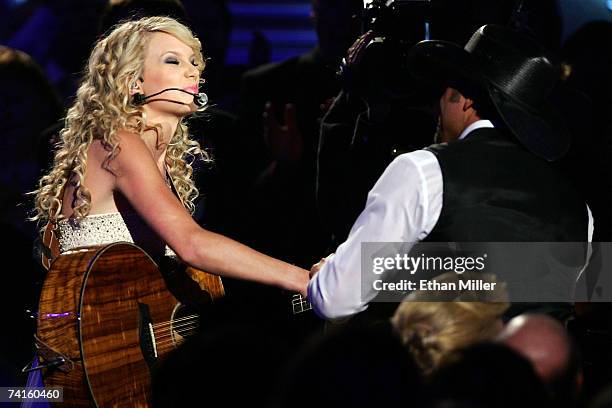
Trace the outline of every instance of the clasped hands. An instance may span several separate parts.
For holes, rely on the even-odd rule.
[[[334,254],[334,253],[331,254],[326,257],[322,259],[311,267],[309,276],[311,280],[319,271],[325,264]]]

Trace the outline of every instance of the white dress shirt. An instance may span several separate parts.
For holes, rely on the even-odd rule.
[[[430,233],[436,224],[441,213],[443,201],[443,181],[441,169],[436,157],[431,151],[419,150],[398,156],[386,169],[368,194],[366,206],[355,222],[346,241],[342,243],[308,284],[308,298],[317,314],[325,319],[335,319],[355,314],[366,309],[369,302],[377,295],[377,291],[373,289],[373,280],[381,278],[373,274],[361,275],[361,242],[400,242],[407,243],[421,241]],[[465,129],[458,139],[462,139],[475,129],[494,126],[489,120],[479,120]],[[363,283],[370,290],[362,297],[362,277],[372,281]],[[589,209],[589,241],[592,234],[592,217]]]

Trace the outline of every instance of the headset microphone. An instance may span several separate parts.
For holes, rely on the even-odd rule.
[[[138,105],[140,105],[144,103],[146,99],[145,95],[141,93],[135,93],[134,95],[133,93],[132,100],[133,104]]]
[[[206,106],[208,103],[208,98],[206,94],[202,92],[200,93],[192,93],[188,91],[178,88],[168,88],[153,94],[146,96],[141,93],[135,93],[132,97],[132,102],[136,105],[141,105],[145,103],[147,99],[161,94],[168,91],[178,91],[186,93],[193,96],[195,105],[200,108]],[[183,103],[175,101],[169,100],[167,101],[181,104]]]
[[[203,93],[198,93],[194,95],[194,104],[199,107],[203,107],[207,105],[208,103],[208,97],[205,93],[201,92]]]

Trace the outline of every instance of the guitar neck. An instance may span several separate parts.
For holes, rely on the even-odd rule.
[[[294,294],[291,299],[292,309],[294,315],[302,313],[312,309],[312,307],[311,303],[303,298],[301,294]]]

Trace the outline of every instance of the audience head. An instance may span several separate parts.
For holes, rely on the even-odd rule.
[[[554,397],[564,404],[571,404],[576,398],[581,380],[579,363],[576,346],[564,326],[556,320],[546,315],[540,314],[523,314],[515,317],[508,322],[496,340],[498,340],[522,355],[532,364],[536,372]]]
[[[457,291],[453,293],[445,293],[433,294],[428,291],[416,291],[410,294],[405,301],[400,304],[391,320],[393,326],[402,341],[425,374],[430,374],[457,351],[477,342],[493,339],[503,329],[502,316],[509,306],[502,288],[495,293],[468,291]],[[463,277],[451,271],[436,278],[438,282],[457,282]],[[492,283],[495,278],[481,273],[478,277]],[[447,297],[444,301],[438,301],[436,297]],[[474,277],[475,274],[469,274],[465,278]]]
[[[40,139],[43,131],[61,118],[64,113],[59,97],[41,67],[26,53],[0,45],[0,147],[3,157],[0,167],[0,208],[3,220],[29,236],[33,232],[26,224],[27,215],[25,207],[17,205],[23,203],[25,193],[31,191],[40,175],[39,146],[49,146]]]
[[[46,125],[61,117],[62,107],[57,94],[43,70],[29,55],[21,51],[0,45],[0,81],[2,92],[1,108],[0,112],[3,116],[0,125],[5,127],[9,124],[14,126],[18,124],[22,126],[29,124],[32,119],[36,119],[36,123],[41,122]],[[27,119],[18,115],[32,115]]]
[[[432,378],[432,392],[436,402],[435,407],[495,407],[499,408],[508,407],[530,407],[537,408],[549,406],[546,392],[544,386],[534,371],[529,361],[508,347],[498,343],[480,343],[471,346],[455,354],[454,358],[441,367]]]
[[[291,362],[271,406],[278,407],[310,407],[322,404],[330,406],[370,407],[375,406],[393,407],[422,406],[426,399],[423,381],[417,366],[388,326],[375,326],[371,327],[339,327],[306,343]]]

